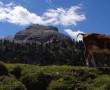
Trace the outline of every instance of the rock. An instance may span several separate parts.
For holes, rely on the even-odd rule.
[[[35,24],[33,25],[32,25],[26,28],[24,31],[19,31],[21,32],[16,33],[14,39],[17,40],[25,41],[40,42],[46,42],[54,40],[52,39],[59,40],[64,40],[71,41],[70,37],[65,35],[62,33],[58,32],[58,29],[55,27],[51,26],[47,26]]]

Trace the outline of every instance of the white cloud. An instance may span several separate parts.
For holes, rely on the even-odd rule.
[[[23,25],[34,24],[38,23],[39,24],[43,24],[44,23],[41,17],[34,13],[29,12],[27,9],[19,5],[15,5],[12,3],[6,4],[2,4],[4,3],[0,2],[0,22],[7,22],[15,24]]]
[[[74,31],[70,29],[65,29],[64,31],[70,36],[72,40],[74,39],[76,41],[82,41],[83,40],[83,36],[81,35],[77,36],[79,37],[76,36],[80,33],[85,33],[79,30],[78,31]]]
[[[13,4],[14,3],[5,4],[1,2],[0,3],[0,22],[7,22],[20,25],[38,24],[56,25],[61,25],[65,26],[72,25],[77,25],[77,23],[82,21],[86,19],[85,15],[82,13],[81,12],[81,7],[79,6],[73,6],[69,8],[64,9],[64,8],[49,9],[41,15],[41,16],[36,13],[33,13],[28,10],[22,6]]]
[[[82,21],[86,19],[85,15],[80,12],[81,7],[77,6],[73,6],[68,9],[59,8],[55,9],[49,9],[48,11],[44,13],[43,17],[47,24],[51,24],[51,23],[55,25],[59,24],[62,25],[68,26],[69,25],[76,25],[77,23]]]

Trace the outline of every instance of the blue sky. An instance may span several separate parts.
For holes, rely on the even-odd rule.
[[[0,36],[8,36],[13,35],[17,32],[22,30],[26,27],[31,24],[37,24],[49,25],[53,25],[58,27],[60,32],[64,32],[67,29],[79,30],[85,32],[95,32],[99,33],[110,34],[110,0],[0,0]]]

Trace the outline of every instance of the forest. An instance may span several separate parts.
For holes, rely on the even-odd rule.
[[[43,43],[31,42],[26,42],[14,40],[1,39],[0,42],[0,60],[7,63],[21,63],[26,64],[43,65],[64,65],[81,66],[85,66],[84,49],[85,48],[78,48],[75,44],[75,42],[69,42],[65,40],[60,40],[62,41],[55,40],[52,42]],[[103,54],[94,54],[94,59],[97,65],[98,66],[102,67],[103,66],[110,66],[109,56],[106,56],[106,55],[102,53]]]
[[[64,40],[58,41],[59,40],[55,40],[52,42],[41,43],[35,42],[26,42],[14,40],[2,39],[0,41],[0,90],[100,90],[110,90],[110,69],[105,67],[110,66],[110,64],[108,60],[109,57],[107,57],[103,54],[94,54],[94,58],[96,63],[99,68],[91,67],[87,67],[85,64],[84,52],[84,48],[78,48],[75,43],[76,42],[69,42]],[[101,67],[105,66],[104,67],[106,68],[100,68]]]
[[[54,40],[56,41],[46,43],[26,42],[19,41],[19,42],[14,40],[10,41],[11,40],[0,40],[0,60],[1,60],[8,63],[21,63],[28,64],[45,65],[84,65],[84,59],[83,54],[81,54],[82,51],[77,49],[72,41],[70,44],[70,42],[64,41],[58,41]]]

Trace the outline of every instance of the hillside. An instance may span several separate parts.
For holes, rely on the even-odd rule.
[[[110,71],[109,69],[107,73],[107,70],[105,68],[104,70],[93,68],[83,67],[65,66],[54,66],[56,65],[50,66],[38,66],[34,65],[20,64],[6,64],[0,63],[0,84],[1,90],[110,90],[110,73],[108,73]]]
[[[4,61],[0,63],[0,90],[110,90],[110,68],[106,68],[106,67],[110,66],[110,64],[109,57],[106,58],[104,54],[94,54],[95,61],[97,66],[101,67],[104,66],[105,68],[95,68],[85,67],[85,63],[84,52],[83,48],[79,49],[72,40],[63,34],[59,33],[57,29],[54,27],[44,26],[35,25],[28,27],[26,30],[18,32],[15,36],[14,39],[0,39],[0,61]]]
[[[10,40],[1,39],[0,42],[0,60],[1,60],[8,63],[21,63],[28,64],[45,65],[84,65],[84,60],[83,62],[84,57],[82,53],[82,56],[81,53],[82,51],[76,48],[73,42],[69,42],[66,40],[54,40],[51,42],[45,43],[45,42],[40,43],[34,42],[25,42],[14,40],[10,41]]]
[[[57,28],[58,27],[48,26],[47,26],[36,24],[29,26],[24,30],[17,32],[14,37],[15,40],[20,40],[26,42],[40,42],[38,43],[43,42],[41,43],[48,42],[52,42],[54,40],[60,41],[61,40],[62,41],[63,40],[67,41],[72,42],[72,41],[69,36],[68,36],[64,34],[59,32]]]

